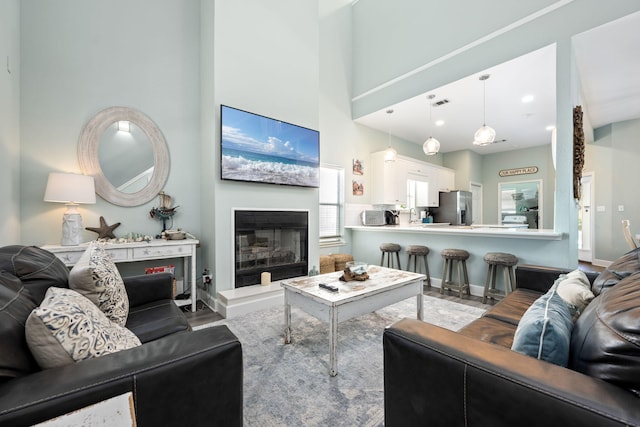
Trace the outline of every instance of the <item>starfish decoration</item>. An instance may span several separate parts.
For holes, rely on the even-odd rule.
[[[84,229],[98,233],[98,239],[105,238],[115,238],[113,231],[122,223],[116,223],[112,225],[107,225],[105,219],[101,215],[100,220],[100,227],[87,227]]]

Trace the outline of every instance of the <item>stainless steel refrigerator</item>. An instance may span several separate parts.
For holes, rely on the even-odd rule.
[[[434,222],[443,223],[449,223],[452,225],[471,225],[472,221],[472,193],[468,191],[453,191],[449,192],[439,192],[439,207],[430,209],[434,217]]]

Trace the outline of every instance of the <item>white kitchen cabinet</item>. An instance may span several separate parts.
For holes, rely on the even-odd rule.
[[[384,162],[384,152],[371,153],[371,179],[370,183],[371,189],[371,204],[401,205],[406,204],[407,200],[406,172],[398,160],[394,162]]]
[[[444,168],[440,168],[438,172],[439,172],[439,187],[440,191],[451,191],[455,190],[455,172],[452,170]]]
[[[398,156],[395,162],[384,162],[384,152],[371,153],[371,170],[372,174],[371,183],[371,204],[406,205],[408,200],[408,180],[419,182],[419,191],[416,187],[416,206],[439,207],[439,191],[451,191],[455,189],[455,171],[439,166],[407,157]]]

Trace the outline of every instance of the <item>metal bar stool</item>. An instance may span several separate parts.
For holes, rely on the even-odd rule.
[[[410,264],[413,257],[413,272],[420,272],[417,270],[422,270],[418,263],[418,257],[422,257],[424,264],[426,277],[427,277],[426,281],[429,288],[431,287],[431,281],[428,263],[427,256],[431,250],[426,246],[420,245],[409,245],[405,248],[408,255],[408,258],[406,270],[410,272]]]
[[[468,251],[460,249],[443,249],[440,254],[444,260],[443,277],[439,293],[444,294],[444,288],[448,288],[452,290],[459,290],[459,297],[462,298],[464,292],[468,295],[470,295],[468,272],[467,273],[466,261],[470,255]],[[458,281],[456,282],[453,281],[453,267],[457,261]]]
[[[399,254],[401,247],[399,244],[393,243],[382,243],[380,246],[381,253],[382,252],[380,265],[384,267],[385,253],[387,256],[387,267],[401,269]],[[397,262],[397,267],[394,267],[394,264],[392,256],[393,253],[395,253]]]
[[[495,298],[498,297],[503,298],[516,288],[516,281],[513,267],[518,263],[517,257],[513,254],[497,252],[490,252],[485,254],[484,260],[488,265],[487,274],[484,289],[482,302],[486,303],[487,297]],[[496,275],[498,267],[502,267],[504,275],[504,290],[496,289]]]

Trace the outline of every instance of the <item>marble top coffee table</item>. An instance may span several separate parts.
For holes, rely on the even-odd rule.
[[[417,316],[418,320],[423,320],[423,302],[422,298],[424,274],[416,273],[376,266],[368,266],[369,279],[365,281],[357,281],[343,282],[338,279],[343,275],[343,271],[320,275],[282,280],[281,285],[284,289],[285,333],[285,344],[291,343],[291,306],[293,305],[329,324],[330,366],[329,372],[330,376],[337,376],[337,360],[336,355],[338,323],[379,309],[416,295],[417,307]],[[319,286],[321,283],[339,287],[337,292],[332,292]]]

